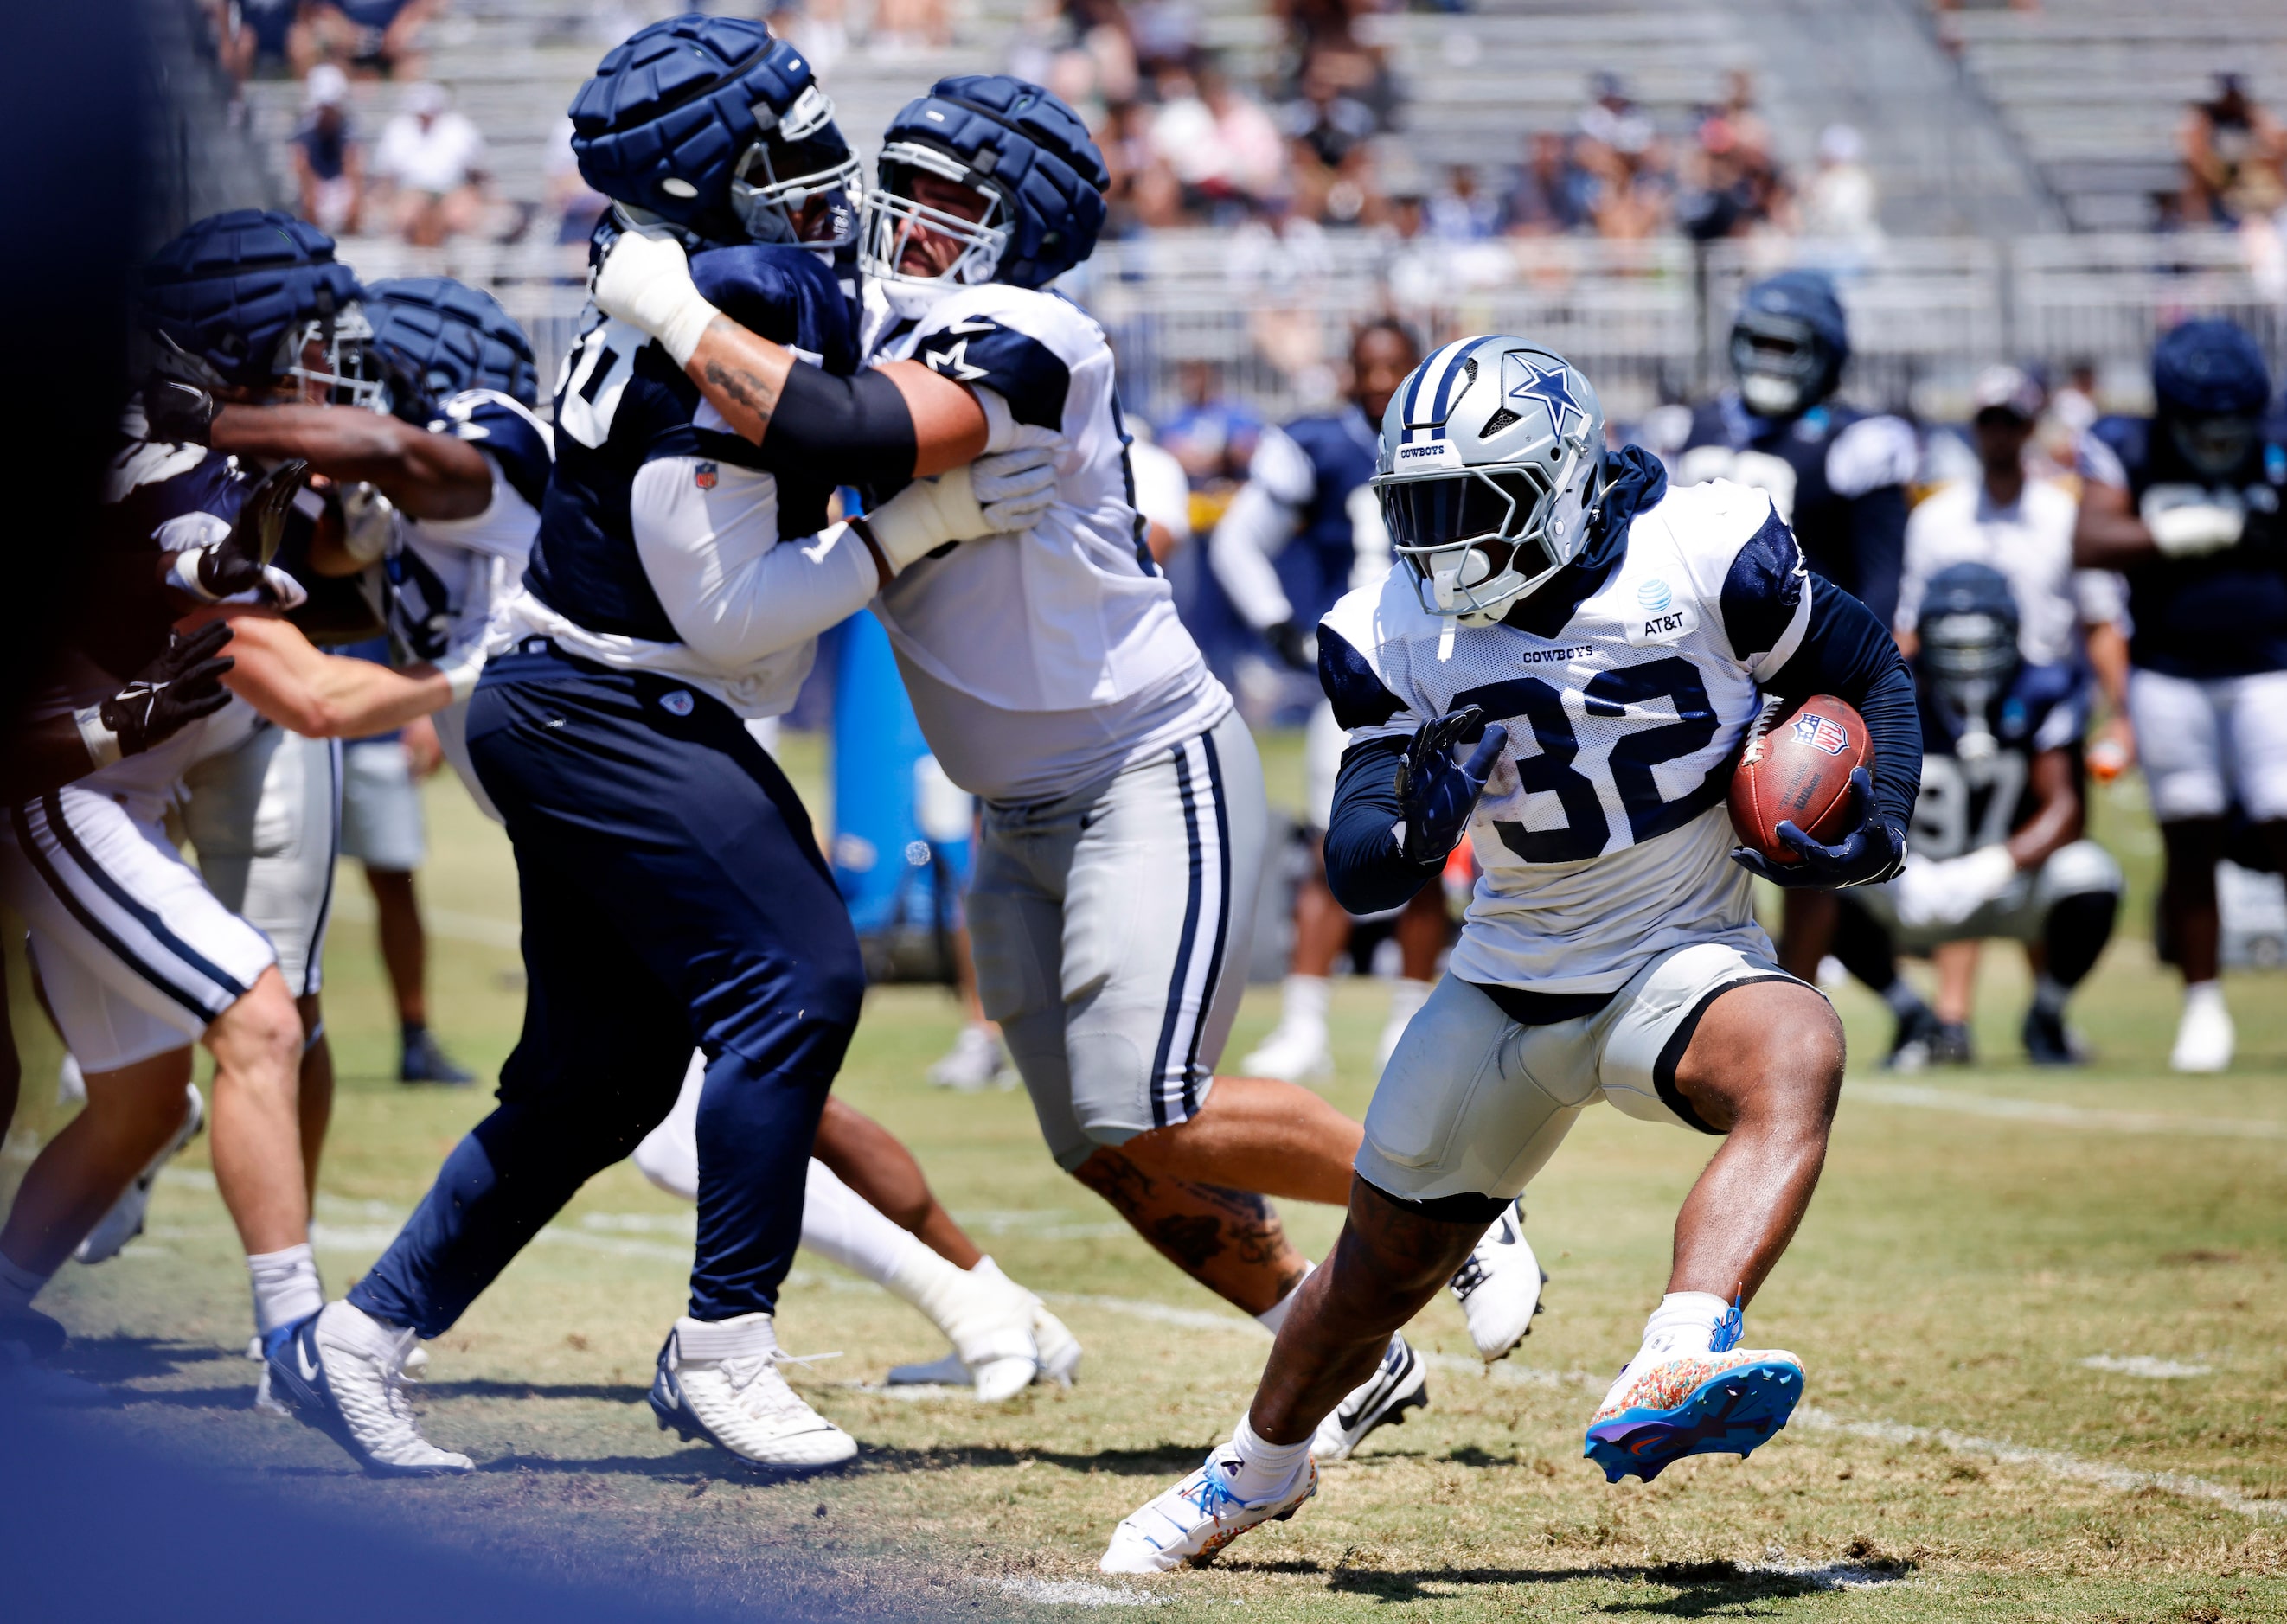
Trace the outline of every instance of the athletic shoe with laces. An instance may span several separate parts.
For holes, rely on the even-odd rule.
[[[1461,1306],[1479,1357],[1489,1364],[1506,1357],[1531,1330],[1534,1317],[1542,1311],[1540,1293],[1548,1278],[1523,1235],[1523,1204],[1520,1197],[1494,1221],[1450,1282],[1450,1289]]]
[[[115,1257],[131,1241],[143,1233],[149,1200],[156,1179],[162,1168],[200,1132],[205,1121],[205,1106],[196,1085],[186,1084],[185,1116],[176,1134],[147,1164],[76,1248],[72,1256],[83,1265],[95,1265]]]
[[[1930,1041],[1929,1061],[1935,1065],[1968,1066],[1975,1064],[1974,1047],[1969,1028],[1966,1022],[1951,1022],[1940,1021]]]
[[[858,1444],[848,1433],[819,1415],[787,1386],[778,1366],[799,1361],[777,1347],[772,1315],[755,1312],[717,1323],[681,1317],[662,1346],[649,1400],[662,1431],[673,1428],[684,1439],[714,1442],[749,1466],[777,1473],[809,1472],[843,1464],[858,1455]]]
[[[470,1086],[475,1082],[475,1074],[454,1060],[443,1049],[428,1028],[408,1026],[403,1030],[399,1081],[405,1084],[434,1084],[452,1087]]]
[[[1238,1500],[1229,1483],[1238,1464],[1226,1447],[1210,1454],[1203,1466],[1121,1521],[1098,1565],[1104,1573],[1128,1574],[1166,1573],[1185,1565],[1203,1567],[1233,1538],[1267,1521],[1289,1519],[1318,1488],[1316,1462],[1306,1459],[1294,1482],[1282,1492],[1252,1502]]]
[[[1743,1331],[1743,1316],[1735,1305],[1719,1324],[1710,1350],[1677,1352],[1639,1367],[1635,1360],[1624,1368],[1587,1427],[1584,1454],[1604,1470],[1610,1483],[1633,1471],[1649,1484],[1670,1462],[1692,1455],[1726,1453],[1745,1457],[1784,1426],[1804,1391],[1804,1370],[1800,1358],[1786,1350],[1742,1350],[1736,1345]]]
[[[264,1338],[270,1399],[289,1406],[300,1419],[335,1438],[374,1475],[408,1476],[469,1472],[474,1466],[469,1456],[437,1448],[421,1436],[403,1386],[402,1367],[418,1338],[414,1328],[387,1326],[344,1301],[336,1301],[297,1322],[273,1330]]]
[[[2085,1065],[2088,1058],[2085,1046],[2067,1027],[2061,1012],[2049,1012],[2036,1005],[2028,1009],[2021,1033],[2030,1060],[2037,1066],[2065,1068]]]
[[[28,1305],[0,1310],[0,1360],[13,1365],[33,1364],[47,1360],[61,1350],[68,1339],[65,1327],[54,1319]]]
[[[1047,1383],[1066,1388],[1072,1386],[1084,1350],[1075,1336],[1035,1299],[1031,1319],[1037,1355],[1033,1384]],[[932,1385],[952,1387],[976,1386],[976,1376],[957,1352],[949,1352],[936,1360],[893,1366],[885,1381],[888,1386]]]
[[[1282,1022],[1240,1062],[1239,1074],[1306,1084],[1323,1084],[1333,1081],[1334,1068],[1326,1029],[1322,1022],[1288,1020]]]
[[[1883,1069],[1910,1074],[1925,1069],[1932,1061],[1932,1049],[1940,1034],[1941,1025],[1935,1013],[1926,1005],[1919,1005],[1897,1021],[1890,1050],[1881,1063]]]
[[[1383,1425],[1403,1424],[1406,1410],[1428,1407],[1425,1363],[1400,1335],[1393,1335],[1383,1360],[1373,1376],[1348,1395],[1319,1424],[1310,1450],[1314,1462],[1329,1462],[1347,1459],[1367,1436]]]
[[[1013,1086],[1014,1075],[1004,1046],[996,1030],[985,1024],[966,1025],[947,1053],[930,1068],[926,1076],[932,1084],[961,1092],[980,1092],[1000,1082],[1002,1087]]]

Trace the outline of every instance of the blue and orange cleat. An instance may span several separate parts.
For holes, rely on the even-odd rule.
[[[1743,1327],[1736,1306],[1718,1327],[1712,1350],[1678,1353],[1638,1370],[1632,1363],[1616,1382],[1587,1427],[1584,1455],[1603,1468],[1610,1483],[1634,1472],[1649,1484],[1673,1461],[1694,1455],[1728,1453],[1745,1457],[1784,1427],[1803,1393],[1805,1375],[1800,1359],[1788,1351],[1737,1349]]]

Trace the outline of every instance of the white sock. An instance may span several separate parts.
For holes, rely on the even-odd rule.
[[[2205,1013],[2209,1011],[2228,1015],[2220,981],[2212,980],[2197,983],[2188,983],[2184,989],[2184,1013],[2188,1018],[2196,1013]]]
[[[889,1289],[919,1308],[919,1297],[939,1272],[958,1279],[962,1273],[866,1202],[823,1163],[814,1159],[809,1162],[801,1243],[827,1259]]]
[[[1303,1025],[1320,1029],[1324,1029],[1331,998],[1332,982],[1328,977],[1290,974],[1284,981],[1282,995],[1282,1025]]]
[[[1305,1260],[1304,1269],[1292,1288],[1270,1308],[1254,1316],[1258,1322],[1275,1336],[1278,1334],[1303,1282],[1315,1269],[1316,1264]]]
[[[1677,1292],[1666,1294],[1647,1320],[1641,1350],[1631,1365],[1639,1368],[1677,1355],[1708,1352],[1712,1348],[1716,1330],[1728,1313],[1730,1305],[1717,1295],[1703,1292]]]
[[[1312,1439],[1309,1437],[1295,1444],[1281,1446],[1266,1442],[1254,1431],[1248,1418],[1242,1418],[1233,1435],[1231,1447],[1235,1463],[1227,1456],[1225,1463],[1231,1493],[1250,1504],[1268,1499],[1290,1488],[1309,1458]]]
[[[25,1309],[49,1281],[51,1275],[36,1273],[15,1263],[4,1253],[0,1253],[0,1311]]]
[[[265,1336],[272,1331],[316,1313],[324,1305],[323,1293],[311,1244],[305,1242],[274,1252],[248,1255],[246,1260],[251,1283],[257,1330]]]

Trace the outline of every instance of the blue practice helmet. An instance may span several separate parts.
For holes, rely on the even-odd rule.
[[[428,422],[431,406],[471,388],[495,390],[529,407],[536,406],[538,394],[534,355],[527,335],[490,294],[443,277],[408,277],[367,284],[365,311],[376,334],[371,344],[392,388],[391,407],[409,421]],[[394,398],[402,390],[415,398]]]
[[[269,389],[289,376],[320,389],[330,403],[375,405],[379,386],[363,376],[362,346],[372,335],[359,304],[361,290],[352,272],[335,260],[333,240],[315,227],[281,211],[238,209],[203,218],[159,249],[142,268],[136,295],[141,367],[206,387]]]
[[[896,114],[884,135],[876,188],[866,199],[862,264],[904,314],[914,314],[950,288],[997,281],[1031,289],[1043,287],[1090,256],[1104,218],[1109,171],[1082,122],[1066,105],[1041,87],[1003,74],[944,78]],[[916,201],[914,178],[923,173],[967,187],[985,198],[984,212],[975,220]],[[901,264],[916,227],[960,243],[961,253],[949,267],[928,275],[905,270]]]
[[[608,52],[571,105],[574,150],[582,177],[637,223],[663,220],[692,238],[687,246],[802,241],[827,250],[855,240],[861,169],[834,122],[834,108],[803,54],[750,20],[690,14],[648,25]],[[812,198],[823,199],[824,208],[804,213]]]
[[[1784,420],[1797,417],[1833,392],[1850,352],[1846,315],[1829,280],[1823,272],[1796,269],[1769,278],[1749,288],[1731,331],[1731,359],[1744,404],[1759,416]]]
[[[2165,421],[2177,448],[2200,473],[2218,477],[2234,472],[2253,451],[2270,398],[2270,382],[2263,355],[2252,338],[2235,323],[2220,318],[2182,322],[2162,336],[2153,352],[2153,380],[2159,416]]]
[[[2008,579],[1989,564],[1964,561],[1939,572],[1927,582],[1917,619],[1918,658],[1923,675],[1959,713],[1981,713],[1987,702],[2006,692],[2019,666],[2020,611]]]

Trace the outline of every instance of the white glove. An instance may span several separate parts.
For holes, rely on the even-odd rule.
[[[1910,855],[1896,884],[1895,904],[1900,923],[1910,928],[1957,926],[2007,890],[2019,873],[2015,862],[2005,846],[1996,844],[1951,860],[1935,860]]]
[[[2242,537],[2247,517],[2244,506],[2236,492],[2207,490],[2192,485],[2156,485],[2147,492],[2141,505],[2141,515],[2158,550],[2169,558],[2198,556],[2236,545]]]
[[[682,245],[671,237],[627,231],[616,240],[594,276],[590,292],[598,309],[607,316],[628,323],[662,344],[679,367],[687,366],[702,335],[720,311],[700,295],[689,274],[687,257]]]
[[[370,484],[360,482],[343,487],[340,495],[344,522],[343,540],[344,549],[360,565],[370,565],[386,556],[396,535],[396,508],[388,498]]]
[[[946,544],[1025,528],[1053,501],[1053,453],[1045,448],[1028,448],[984,458],[931,478],[915,479],[888,503],[865,516],[865,524],[897,572]],[[980,501],[980,484],[993,494]]]

